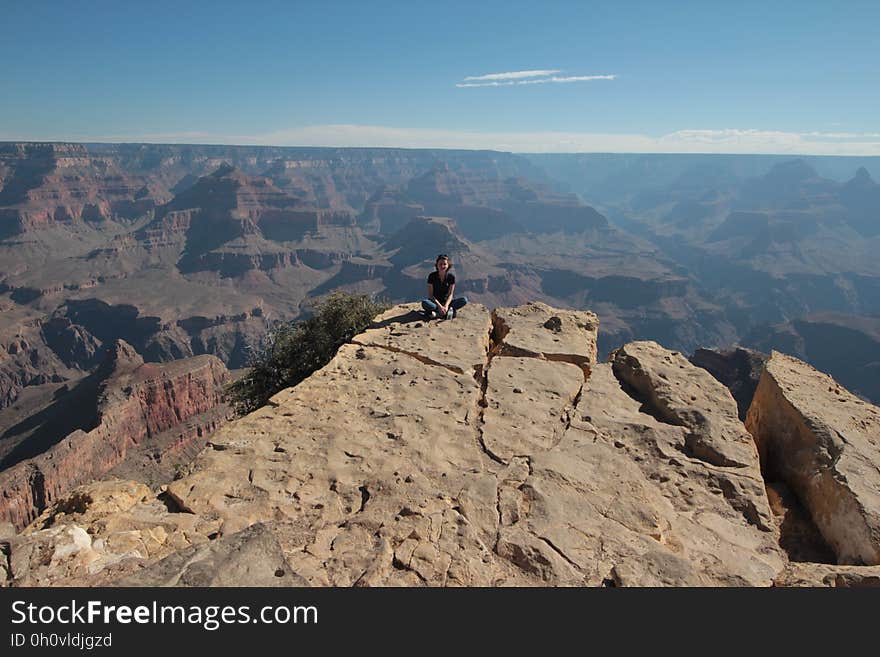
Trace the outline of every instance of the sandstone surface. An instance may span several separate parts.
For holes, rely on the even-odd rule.
[[[769,585],[784,562],[768,512],[768,502],[761,483],[756,454],[745,467],[716,465],[688,452],[688,427],[664,421],[656,409],[632,395],[632,389],[617,376],[613,364],[600,364],[593,370],[583,392],[571,429],[565,435],[573,444],[567,453],[547,453],[540,460],[554,459],[555,469],[577,484],[570,493],[583,490],[581,502],[559,500],[552,488],[544,496],[556,511],[546,526],[566,535],[575,544],[586,535],[603,580],[618,585]],[[679,383],[691,383],[698,403],[712,397],[714,381],[707,373],[686,365]],[[718,414],[736,416],[733,399]],[[642,365],[650,371],[654,362],[643,357]],[[675,370],[668,372],[673,385],[679,377]],[[674,355],[655,351],[661,361]]]
[[[212,542],[199,544],[176,552],[145,569],[114,582],[116,586],[189,587],[222,586],[226,587],[247,586],[305,586],[307,581],[293,573],[274,534],[262,523],[258,523],[229,536]]]
[[[113,479],[81,486],[61,498],[21,533],[5,540],[9,550],[9,584],[17,586],[80,585],[106,585],[115,579],[138,572],[146,562],[154,562],[180,550],[209,541],[216,534],[217,524],[189,514],[177,512],[145,485],[136,482]]]
[[[505,355],[541,356],[550,360],[564,360],[579,365],[588,365],[597,363],[597,335],[599,322],[595,314],[587,311],[575,311],[555,309],[541,302],[531,302],[522,306],[497,309],[494,314],[497,330],[497,337]]]
[[[761,454],[763,467],[768,476],[780,478],[797,494],[841,564],[880,565],[880,409],[860,399],[843,388],[827,375],[792,357],[773,351],[765,367],[745,424],[754,436]]]
[[[10,543],[12,583],[237,584],[300,582],[322,586],[771,585],[787,565],[761,480],[756,449],[745,449],[734,401],[708,373],[656,345],[636,343],[619,351],[613,364],[595,364],[595,315],[571,312],[559,331],[541,325],[563,312],[552,310],[548,318],[530,308],[500,309],[494,315],[478,304],[469,304],[455,320],[427,322],[412,315],[413,305],[393,308],[307,380],[274,396],[267,406],[220,429],[182,477],[169,483],[160,496],[122,481],[88,493],[90,504],[61,503]],[[514,319],[502,330],[502,318],[523,317],[530,327],[559,338],[553,360],[522,342],[507,347],[507,335],[517,339]],[[225,540],[262,562],[282,564],[273,570],[249,570]],[[101,515],[100,495],[126,498],[128,507]],[[694,434],[728,458],[722,463],[693,448]],[[40,547],[57,557],[42,569],[36,556]]]

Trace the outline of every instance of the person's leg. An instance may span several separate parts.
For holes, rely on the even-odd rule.
[[[422,299],[421,303],[424,313],[425,311],[426,316],[430,316],[431,313],[438,313],[438,307],[436,303],[428,299]]]
[[[450,307],[456,311],[457,311],[468,303],[467,297],[460,297],[455,299],[450,303]]]

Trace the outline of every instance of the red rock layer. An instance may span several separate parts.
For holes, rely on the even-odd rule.
[[[160,434],[179,429],[180,435],[173,443],[177,449],[203,438],[217,427],[214,419],[195,425],[186,422],[223,404],[222,392],[229,375],[224,365],[214,356],[199,356],[167,364],[143,364],[127,344],[120,342],[116,358],[96,400],[101,423],[89,432],[78,430],[68,435],[44,453],[15,465],[0,474],[0,521],[10,521],[18,530],[36,518],[44,508],[73,487],[96,479],[124,461],[131,450],[141,447]]]

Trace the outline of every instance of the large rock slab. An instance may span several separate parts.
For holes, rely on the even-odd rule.
[[[568,427],[570,411],[582,388],[584,379],[582,371],[573,364],[517,357],[495,357],[487,371],[486,407],[483,413],[483,444],[494,456],[507,464],[514,456],[526,456],[555,447]]]
[[[765,470],[781,478],[796,494],[810,513],[815,524],[834,551],[840,564],[880,565],[880,409],[851,394],[827,375],[792,357],[774,351],[767,362],[747,417],[746,425],[757,440]]]
[[[692,365],[681,353],[667,350],[655,342],[646,341],[630,343],[613,352],[611,359],[615,373],[619,378],[633,389],[651,411],[664,421],[685,427],[687,431],[686,449],[694,456],[714,465],[725,467],[738,467],[755,469],[759,462],[754,442],[738,417],[736,404],[727,388],[704,370]]]
[[[462,374],[399,351],[353,344],[343,346],[332,362],[301,384],[274,396],[271,405],[223,429],[194,465],[194,473],[169,485],[169,492],[182,508],[221,521],[221,535],[231,534],[251,524],[270,519],[293,568],[313,585],[485,585],[528,582],[528,578],[492,552],[497,531],[497,464],[483,450],[479,442],[480,388],[472,373]]]
[[[753,471],[715,466],[685,453],[686,428],[662,422],[643,410],[641,402],[628,395],[608,363],[594,367],[572,418],[571,426],[555,449],[536,453],[528,459],[528,474],[516,490],[520,496],[516,521],[500,529],[499,552],[549,583],[628,586],[770,585],[785,563],[774,534],[764,524],[767,504],[755,463]]]
[[[501,344],[501,354],[548,358],[550,360],[563,360],[586,367],[597,362],[598,319],[593,312],[555,309],[541,302],[532,302],[521,306],[496,309],[493,314],[495,326],[493,339]]]

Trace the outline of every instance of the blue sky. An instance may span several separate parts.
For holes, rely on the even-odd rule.
[[[292,2],[52,2],[0,0],[3,34],[0,45],[0,139],[482,148],[522,151],[714,152],[880,154],[880,2],[603,2]]]

